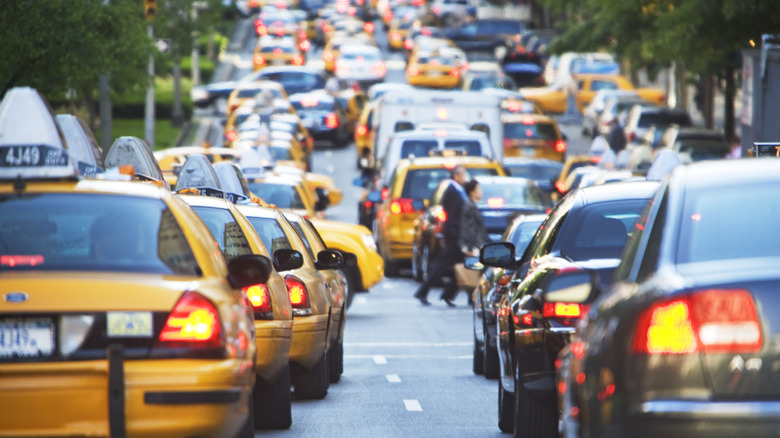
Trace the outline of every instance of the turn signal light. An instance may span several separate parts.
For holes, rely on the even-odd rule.
[[[217,310],[211,302],[200,294],[193,292],[186,292],[179,300],[170,314],[159,336],[159,341],[164,342],[189,343],[204,346],[222,346],[220,323]]]

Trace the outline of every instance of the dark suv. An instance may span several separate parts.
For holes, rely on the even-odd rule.
[[[517,20],[505,19],[484,19],[470,22],[460,26],[445,30],[446,37],[453,41],[458,47],[467,52],[489,52],[495,55],[501,52],[502,58],[514,37],[519,35],[525,28],[523,23]]]

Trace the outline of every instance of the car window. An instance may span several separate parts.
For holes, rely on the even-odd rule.
[[[542,123],[524,124],[526,123],[504,123],[504,138],[511,139],[532,139],[553,140],[557,140],[557,132],[552,124]]]
[[[435,190],[438,188],[441,181],[450,177],[450,170],[443,168],[433,168],[429,169],[413,169],[408,171],[403,186],[401,197],[405,198],[422,199],[430,199]]]
[[[520,224],[512,230],[511,234],[507,238],[506,240],[514,244],[516,249],[516,256],[521,256],[530,243],[542,223],[542,219],[537,221],[526,221]]]
[[[508,166],[509,174],[514,177],[521,177],[535,180],[548,182],[558,177],[562,168],[549,166]]]
[[[219,208],[197,206],[192,208],[203,221],[209,229],[227,259],[229,260],[242,255],[251,255],[252,251],[248,241],[242,230],[229,210]]]
[[[283,230],[275,218],[269,218],[249,217],[247,218],[263,242],[264,246],[273,254],[276,250],[283,249],[293,249]]]
[[[248,185],[250,191],[268,203],[274,205],[279,208],[296,209],[306,209],[298,192],[293,185],[285,184],[281,184],[262,182],[249,182]]]
[[[407,157],[412,154],[416,157],[421,157],[428,156],[430,151],[436,149],[438,144],[436,140],[405,140],[401,146],[400,157]]]
[[[633,231],[637,220],[647,200],[626,200],[615,202],[604,202],[584,207],[580,212],[567,230],[567,235],[572,237],[563,241],[561,247],[561,254],[575,261],[610,258],[618,259],[627,240],[629,231]]]
[[[312,260],[316,260],[314,252],[311,245],[304,232],[300,224],[296,222],[290,221],[291,224],[302,241],[305,247],[307,252]]]
[[[162,200],[114,195],[53,193],[44,194],[0,195],[0,270],[80,270],[137,272],[200,276],[200,271],[191,248],[173,214]]]
[[[474,140],[446,140],[444,143],[444,149],[460,149],[465,151],[466,155],[471,156],[479,156],[483,155],[481,145],[478,141]]]
[[[612,81],[600,80],[593,80],[591,84],[591,91],[608,90],[618,90],[617,84]]]
[[[520,205],[544,207],[544,204],[540,196],[538,191],[531,186],[518,184],[481,184],[483,192],[483,197],[478,205],[483,206],[516,206]]]
[[[645,112],[639,117],[638,126],[643,127],[647,127],[651,125],[656,125],[657,129],[658,127],[667,126],[673,124],[677,124],[681,126],[691,126],[692,122],[690,116],[686,113],[665,113]]]
[[[292,149],[288,147],[274,146],[269,146],[268,149],[271,153],[275,160],[295,160],[292,153]]]

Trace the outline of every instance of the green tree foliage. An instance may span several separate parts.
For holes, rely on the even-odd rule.
[[[42,2],[37,0],[16,0],[5,2],[0,9],[0,27],[2,34],[0,49],[0,94],[15,86],[32,86],[48,96],[63,96],[67,90],[75,91],[82,99],[89,101],[97,88],[99,75],[108,74],[111,78],[111,86],[116,91],[128,90],[145,81],[145,70],[151,45],[146,33],[140,3],[136,0],[52,0]]]

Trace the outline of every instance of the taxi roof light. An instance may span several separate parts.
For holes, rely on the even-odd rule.
[[[214,197],[225,198],[224,193],[215,170],[211,163],[205,155],[201,154],[192,154],[187,159],[182,167],[181,171],[176,184],[175,191],[181,194],[183,189],[196,189],[201,194]]]

